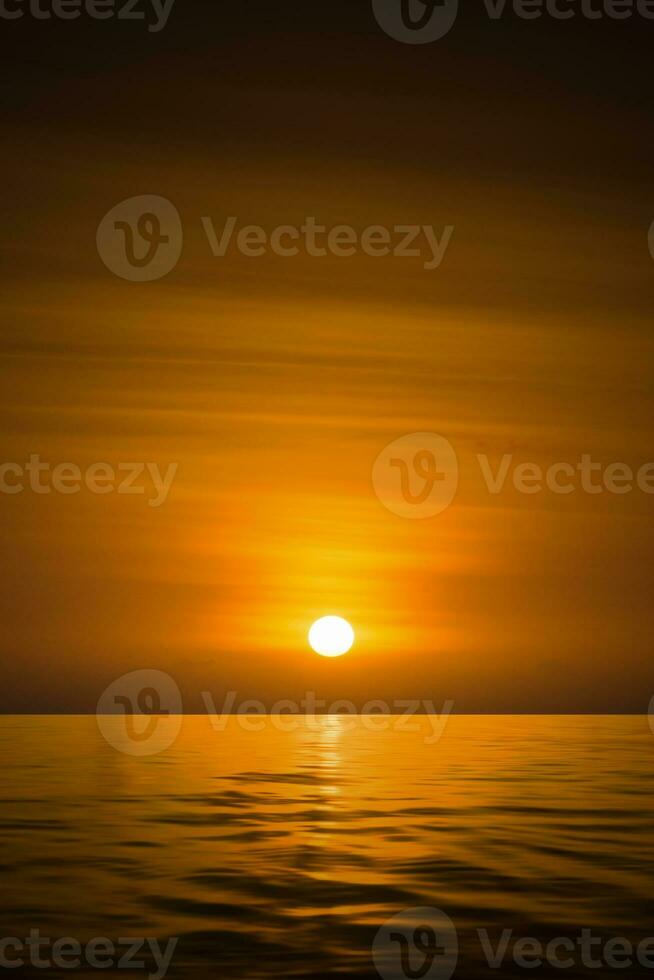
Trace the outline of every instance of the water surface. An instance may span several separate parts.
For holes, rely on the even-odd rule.
[[[0,718],[0,814],[3,936],[26,937],[31,927],[50,937],[76,936],[82,943],[93,937],[179,937],[168,977],[376,977],[370,949],[379,926],[401,910],[429,906],[445,911],[455,924],[460,948],[456,977],[586,975],[584,968],[520,970],[507,960],[499,970],[488,969],[475,930],[487,929],[494,943],[506,927],[516,936],[575,937],[586,927],[605,937],[625,936],[635,943],[654,932],[654,739],[644,717],[452,717],[439,741],[428,745],[429,725],[422,732],[374,731],[348,717],[298,722],[294,732],[282,732],[268,720],[264,732],[248,732],[232,718],[224,732],[213,731],[208,717],[186,717],[175,745],[158,755],[136,759],[117,750],[100,735],[94,717],[19,717]],[[595,977],[622,974],[602,968],[589,971]],[[627,975],[654,975],[654,970],[631,969]]]

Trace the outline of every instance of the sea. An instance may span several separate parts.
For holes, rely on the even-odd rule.
[[[175,738],[135,755],[122,718],[114,717],[115,737],[93,716],[22,716],[0,718],[0,966],[7,976],[121,976],[186,978],[383,978],[609,977],[654,975],[654,739],[646,716],[451,716],[437,738],[425,717],[406,730],[400,720],[339,716],[258,718],[256,726],[233,716],[218,731],[207,716],[177,718]]]

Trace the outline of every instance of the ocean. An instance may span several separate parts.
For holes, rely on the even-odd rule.
[[[348,717],[256,719],[261,731],[247,731],[236,717],[218,732],[205,716],[184,716],[177,737],[165,751],[141,757],[127,754],[102,735],[93,716],[6,716],[0,719],[1,790],[0,795],[2,952],[15,976],[118,975],[237,978],[353,978],[551,976],[654,976],[654,878],[654,739],[645,716],[451,716],[436,742],[425,718],[414,732],[393,723],[376,732],[365,719]],[[33,963],[34,935],[49,940],[37,949],[47,969]]]

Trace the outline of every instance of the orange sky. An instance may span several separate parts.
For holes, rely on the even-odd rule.
[[[1,706],[7,710],[92,710],[102,689],[121,672],[149,666],[169,671],[182,686],[186,705],[200,707],[200,691],[232,688],[267,702],[313,689],[327,697],[455,699],[457,710],[645,710],[651,691],[651,598],[652,496],[488,494],[475,459],[576,463],[582,454],[635,467],[653,459],[651,291],[654,266],[646,245],[654,204],[619,176],[636,156],[617,136],[639,120],[639,105],[624,106],[610,139],[603,132],[600,94],[589,121],[587,90],[547,117],[550,92],[521,64],[514,73],[532,87],[533,106],[504,78],[486,111],[471,116],[471,91],[450,89],[447,109],[435,99],[445,70],[424,52],[391,49],[373,37],[360,40],[365,70],[345,59],[342,77],[323,51],[319,91],[301,49],[290,46],[270,85],[255,45],[233,38],[227,63],[251,63],[237,88],[187,69],[182,90],[172,86],[158,60],[104,70],[140,96],[139,108],[107,109],[106,76],[91,78],[82,104],[74,105],[75,79],[63,77],[12,122],[14,199],[3,247],[11,270],[2,287],[3,461],[24,462],[32,452],[53,463],[178,463],[173,490],[161,508],[149,508],[142,496],[1,495]],[[452,224],[456,229],[441,267],[427,272],[419,258],[212,256],[199,220],[208,214],[219,227],[229,215],[270,229],[315,215],[324,225]],[[180,265],[161,281],[134,284],[110,275],[94,248],[98,221],[120,200],[149,192],[174,201],[185,228]],[[460,457],[459,493],[448,511],[425,521],[400,519],[381,506],[370,481],[373,462],[386,443],[415,430],[441,433]],[[305,634],[313,619],[330,612],[345,615],[358,633],[354,650],[336,663],[309,652]],[[591,148],[608,161],[600,177],[590,176],[583,161]],[[389,67],[402,84],[383,95],[376,85]],[[214,100],[214,115],[197,110],[206,84]],[[167,128],[150,132],[148,118]]]

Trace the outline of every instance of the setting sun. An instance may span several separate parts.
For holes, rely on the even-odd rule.
[[[327,616],[315,621],[309,631],[308,639],[313,650],[320,655],[328,657],[338,657],[349,651],[354,641],[354,632],[352,626],[343,618],[336,616]]]

